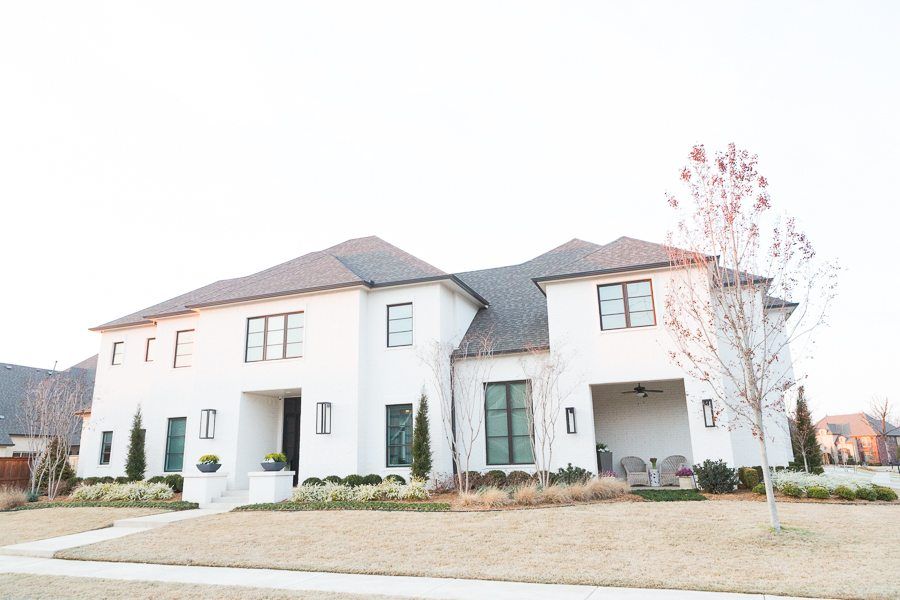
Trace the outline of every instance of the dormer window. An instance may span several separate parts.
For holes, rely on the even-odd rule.
[[[627,282],[598,286],[598,292],[602,330],[610,330],[651,326],[656,324],[651,280],[646,280]]]

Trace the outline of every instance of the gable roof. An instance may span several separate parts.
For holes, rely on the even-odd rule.
[[[876,436],[881,430],[881,421],[873,416],[862,412],[842,415],[828,415],[816,422],[815,429],[826,429],[829,433],[842,435],[849,437]],[[889,436],[900,436],[900,430],[888,421],[887,426]]]
[[[22,405],[28,389],[35,382],[53,375],[83,377],[88,384],[89,388],[86,392],[86,402],[90,404],[93,388],[95,372],[93,368],[82,368],[74,367],[62,372],[7,363],[0,363],[0,413],[4,418],[0,420],[0,446],[14,445],[9,435],[24,435],[26,432],[20,419]],[[80,424],[82,419],[73,414],[73,421],[77,421],[70,439],[70,445],[78,445],[80,441],[81,429]],[[91,359],[87,359],[78,364],[87,363]]]
[[[321,251],[315,251],[248,276],[217,281],[192,291],[98,326],[92,330],[103,330],[151,323],[154,318],[186,314],[195,308],[214,306],[236,302],[354,286],[376,287],[443,279],[451,280],[463,287],[484,305],[488,302],[465,286],[455,277],[417,258],[375,236],[370,236],[346,241]]]
[[[668,266],[670,262],[668,251],[665,245],[623,236],[605,245],[595,245],[594,250],[568,263],[561,265],[534,278],[535,282],[539,282],[621,271],[627,271]]]

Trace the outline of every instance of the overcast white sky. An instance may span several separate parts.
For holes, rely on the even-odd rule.
[[[815,360],[804,365],[817,415],[864,409],[873,394],[900,395],[891,385],[900,365],[898,299],[900,120],[900,4],[893,2],[651,3],[403,2],[117,2],[7,2],[0,5],[0,288],[0,361],[37,366],[68,365],[98,351],[98,336],[87,328],[221,278],[243,275],[350,238],[374,233],[445,270],[460,271],[523,261],[576,236],[602,244],[623,234],[661,242],[672,221],[663,193],[677,189],[677,174],[693,142],[720,148],[731,140],[758,153],[777,206],[798,217],[824,256],[839,258],[846,270],[830,328],[819,333]]]

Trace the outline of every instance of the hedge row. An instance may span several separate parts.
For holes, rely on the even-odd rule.
[[[67,507],[97,507],[120,508],[148,508],[178,511],[196,509],[200,506],[195,502],[175,501],[170,502],[156,501],[62,501],[58,502],[40,502],[30,503],[10,510],[28,510],[48,508]]]
[[[360,501],[336,501],[334,502],[289,502],[254,504],[237,507],[233,511],[307,511],[330,510],[355,510],[433,512],[445,512],[450,510],[450,505],[446,503],[415,503],[379,501],[366,502]]]

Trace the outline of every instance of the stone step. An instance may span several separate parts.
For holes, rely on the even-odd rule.
[[[249,490],[226,490],[222,495],[222,497],[232,497],[245,498],[249,498]]]

